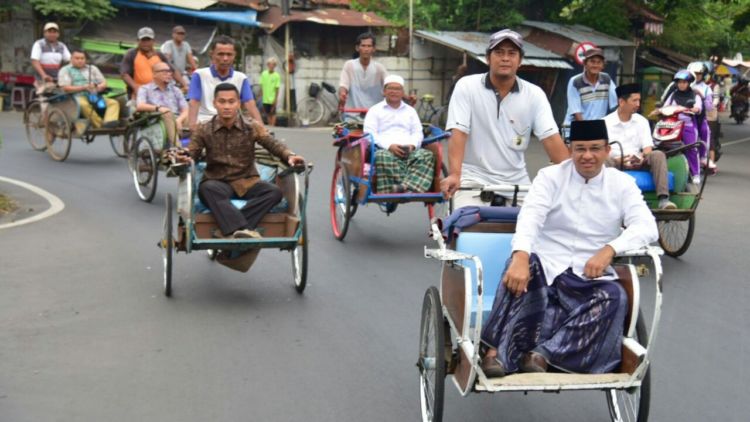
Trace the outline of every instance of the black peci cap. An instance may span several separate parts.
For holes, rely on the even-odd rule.
[[[595,120],[572,121],[570,127],[570,142],[579,141],[588,141],[603,140],[608,141],[608,134],[605,121],[601,119]]]

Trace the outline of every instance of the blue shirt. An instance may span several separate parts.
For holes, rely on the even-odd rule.
[[[584,120],[591,120],[602,119],[608,114],[610,110],[617,108],[617,101],[616,88],[615,84],[607,74],[603,72],[600,73],[596,84],[591,84],[585,77],[585,72],[575,76],[569,80],[567,90],[567,97],[568,107],[564,122],[566,125],[570,123],[575,113],[582,113]]]
[[[188,94],[188,98],[191,100],[201,101],[202,97],[202,86],[201,79],[197,72],[192,74]],[[253,93],[247,78],[243,79],[240,89],[240,100],[243,104],[254,99]],[[209,68],[212,76],[221,82],[231,81],[234,75],[234,69],[231,67],[228,76],[222,78],[218,73],[214,65],[211,65]]]

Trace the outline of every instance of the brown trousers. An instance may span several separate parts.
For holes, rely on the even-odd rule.
[[[643,170],[649,170],[652,175],[656,189],[656,192],[659,197],[665,196],[669,196],[667,159],[663,151],[655,150],[645,156],[640,169]],[[621,169],[621,162],[619,158],[609,158],[607,162],[608,166]]]

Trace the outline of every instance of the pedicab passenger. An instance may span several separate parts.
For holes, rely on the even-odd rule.
[[[404,79],[397,75],[390,75],[385,78],[383,88],[384,100],[371,107],[366,115],[364,123],[364,132],[372,135],[374,142],[380,147],[375,154],[375,163],[377,178],[377,193],[427,192],[432,184],[434,172],[434,157],[431,151],[420,148],[423,138],[422,125],[415,109],[402,101],[404,93]]]
[[[97,66],[86,63],[86,54],[82,49],[74,48],[71,55],[71,63],[61,68],[58,74],[58,85],[67,93],[73,94],[81,109],[81,116],[89,120],[93,128],[106,127],[117,127],[119,123],[120,106],[118,101],[110,98],[101,98],[97,96],[107,88],[107,81]],[[103,118],[98,113],[95,109],[100,98],[104,102],[106,107]],[[89,99],[89,94],[92,94],[93,103]]]
[[[604,120],[571,121],[571,159],[540,170],[521,208],[512,242],[512,253],[497,292],[491,313],[482,333],[482,343],[489,348],[482,361],[482,367],[488,376],[497,377],[516,372],[545,372],[549,365],[565,371],[581,373],[606,373],[615,370],[620,362],[624,321],[628,308],[626,295],[610,265],[616,253],[645,246],[658,239],[657,225],[632,177],[612,168],[603,167],[610,150]]]
[[[168,139],[173,143],[176,138],[176,136],[185,125],[188,115],[188,105],[183,94],[180,89],[173,84],[173,71],[167,63],[159,62],[152,65],[153,81],[143,86],[139,87],[137,95],[137,105],[136,110],[143,112],[159,112],[163,113],[162,117],[165,121]]]
[[[190,159],[196,160],[203,155],[207,165],[198,192],[199,198],[211,211],[222,233],[217,237],[250,238],[257,239],[263,237],[256,229],[260,221],[282,198],[282,192],[276,185],[261,181],[255,163],[255,143],[258,143],[271,153],[292,166],[304,164],[304,159],[290,150],[282,143],[274,139],[264,127],[256,121],[240,116],[240,94],[236,86],[230,83],[221,83],[216,86],[213,92],[213,105],[217,111],[217,115],[199,125],[192,137],[186,152]],[[230,201],[233,197],[248,200],[247,204],[240,210],[234,207]],[[182,162],[189,159],[183,155]]]
[[[663,151],[655,150],[648,120],[637,112],[640,107],[641,94],[639,84],[627,84],[616,88],[618,99],[618,106],[616,110],[608,115],[604,119],[611,142],[618,141],[621,147],[612,146],[607,165],[615,168],[637,170],[641,169],[650,171],[655,185],[659,209],[675,209],[676,205],[669,200],[668,169],[666,156]]]

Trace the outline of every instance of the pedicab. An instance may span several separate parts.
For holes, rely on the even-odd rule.
[[[442,421],[445,377],[450,377],[462,397],[474,392],[554,392],[584,390],[603,390],[612,421],[647,421],[650,399],[650,357],[659,322],[662,297],[660,247],[648,247],[619,254],[614,265],[628,298],[629,308],[625,321],[623,336],[623,358],[618,372],[602,374],[565,373],[552,368],[547,373],[516,373],[497,378],[487,378],[481,367],[480,345],[482,326],[489,316],[506,261],[511,252],[511,242],[519,209],[514,207],[493,207],[492,217],[462,225],[459,233],[452,227],[440,228],[438,219],[432,226],[432,236],[439,246],[434,249],[425,248],[425,257],[440,260],[442,267],[439,287],[429,286],[424,297],[421,318],[418,362],[421,412],[423,421]],[[655,293],[653,317],[648,328],[640,306],[641,296],[638,270],[634,264],[647,260],[651,262],[655,283]],[[496,188],[487,186],[488,192]]]
[[[653,132],[653,137],[656,148],[664,152],[667,158],[670,201],[676,205],[677,209],[659,209],[656,188],[651,173],[646,170],[625,170],[625,172],[635,178],[637,184],[656,219],[659,232],[659,244],[667,255],[674,257],[682,256],[688,249],[692,241],[695,229],[695,212],[701,200],[707,178],[704,173],[699,186],[689,183],[690,177],[689,165],[684,153],[689,149],[698,147],[700,141],[690,145],[682,144],[682,131],[683,123],[677,119],[677,114],[685,110],[680,106],[668,106],[660,109],[660,113],[663,117],[656,125]]]
[[[258,157],[256,164],[262,180],[276,184],[282,189],[283,199],[261,221],[257,230],[264,236],[260,239],[246,238],[217,238],[218,226],[209,209],[199,200],[198,189],[205,167],[205,162],[183,164],[172,161],[166,176],[178,177],[177,214],[174,213],[172,195],[167,193],[162,237],[158,245],[162,250],[163,260],[163,286],[165,296],[170,297],[173,291],[173,259],[175,251],[188,254],[196,250],[207,250],[210,258],[230,268],[243,272],[248,271],[262,249],[272,248],[291,252],[294,286],[297,292],[302,293],[306,286],[308,267],[308,244],[306,210],[309,181],[312,164],[296,167],[289,167],[277,160],[261,163]],[[231,199],[232,204],[240,210],[248,202],[243,199]],[[176,234],[174,231],[176,217]],[[302,175],[302,182],[298,176]]]
[[[152,202],[157,189],[158,175],[159,171],[168,171],[170,166],[168,161],[162,158],[162,152],[174,146],[185,146],[178,140],[170,140],[167,125],[174,125],[173,132],[177,137],[177,128],[173,119],[165,119],[162,112],[136,112],[135,117],[136,121],[142,122],[133,130],[133,134],[128,140],[128,162],[136,192],[141,200],[145,202]],[[181,134],[178,138],[183,139],[187,135]]]
[[[43,116],[46,150],[51,158],[57,161],[64,161],[69,155],[73,137],[80,139],[88,145],[98,136],[108,136],[112,147],[116,155],[123,158],[127,156],[128,138],[132,134],[132,130],[144,121],[128,119],[128,110],[124,102],[125,93],[114,94],[110,97],[120,102],[120,113],[118,125],[110,128],[104,127],[96,128],[92,127],[91,122],[81,115],[81,108],[72,94],[60,92],[43,93],[47,107],[46,111],[42,113],[42,108],[40,103],[39,116]],[[27,121],[27,133],[33,133],[38,124],[32,127],[34,119],[30,117]]]
[[[376,193],[375,151],[378,147],[375,143],[371,134],[364,133],[360,124],[343,123],[336,126],[333,134],[334,140],[333,145],[338,148],[335,161],[330,194],[330,215],[333,233],[338,240],[343,240],[346,235],[350,221],[356,213],[358,206],[376,202],[382,211],[389,215],[394,212],[401,203],[418,202],[426,204],[430,220],[436,215],[436,204],[443,204],[444,200],[440,188],[440,179],[448,174],[443,161],[442,145],[440,141],[450,136],[450,132],[431,125],[423,125],[424,136],[421,147],[432,152],[435,159],[435,168],[433,181],[430,192],[420,193]],[[344,110],[350,113],[357,110]]]

